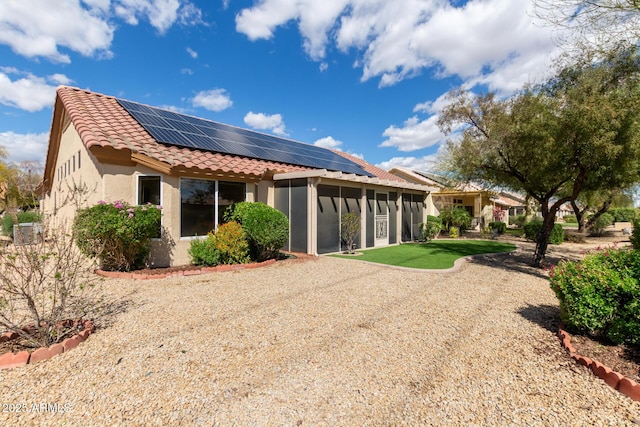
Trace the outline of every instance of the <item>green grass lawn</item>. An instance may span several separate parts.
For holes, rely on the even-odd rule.
[[[417,244],[406,244],[359,251],[363,254],[359,256],[337,255],[333,256],[397,266],[426,269],[445,269],[453,267],[455,260],[465,256],[488,253],[507,252],[514,250],[516,245],[496,241],[484,240],[436,240],[429,243]]]

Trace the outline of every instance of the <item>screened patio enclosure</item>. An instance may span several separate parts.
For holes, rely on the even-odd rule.
[[[380,185],[379,180],[357,177],[357,182],[349,175],[346,179],[334,172],[316,171],[298,173],[276,174],[274,180],[273,206],[282,212],[290,219],[290,236],[283,249],[289,251],[316,254],[334,253],[346,250],[341,234],[341,217],[348,213],[354,213],[360,217],[360,229],[355,240],[355,248],[370,248],[417,240],[419,233],[419,224],[426,221],[424,203],[429,192],[424,186],[393,181]],[[324,174],[320,176],[313,176],[314,172]]]

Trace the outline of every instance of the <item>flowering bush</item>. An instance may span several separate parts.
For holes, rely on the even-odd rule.
[[[233,220],[218,227],[218,229],[215,233],[214,245],[219,255],[219,261],[223,264],[240,264],[249,262],[249,245],[247,240],[245,231],[240,224]]]
[[[152,205],[132,206],[123,201],[108,203],[101,201],[95,206],[79,210],[74,221],[75,236],[77,245],[84,254],[90,257],[97,257],[100,261],[102,268],[109,270],[129,271],[133,268],[144,265],[149,252],[151,238],[159,236],[161,212],[161,207]]]
[[[502,222],[504,219],[506,215],[506,211],[504,210],[499,206],[494,206],[493,209],[493,214],[494,222]]]
[[[640,344],[640,251],[632,250],[622,250],[613,248],[586,255],[582,262],[563,261],[550,271],[550,284],[560,302],[561,319],[570,327],[593,336],[603,336],[615,343]]]

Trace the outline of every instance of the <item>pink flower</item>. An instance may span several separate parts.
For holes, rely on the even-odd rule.
[[[135,211],[134,210],[133,208],[129,208],[128,210],[127,208],[127,212],[131,214]]]
[[[142,211],[146,211],[147,210],[146,206],[143,206],[142,209]]]
[[[103,200],[100,200],[96,203],[99,205],[103,205],[107,203]]]
[[[162,210],[162,206],[161,205],[157,205],[157,208],[160,210]]]
[[[129,218],[133,218],[134,216],[134,214],[133,213],[129,213],[128,216]]]
[[[118,200],[113,203],[114,207],[118,209],[122,209],[124,207],[121,201]]]

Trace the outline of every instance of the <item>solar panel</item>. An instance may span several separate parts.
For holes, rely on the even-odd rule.
[[[265,160],[314,168],[324,169],[366,176],[373,176],[357,164],[327,149],[287,139],[235,127],[220,123],[121,99],[116,100],[157,142],[164,144]]]

